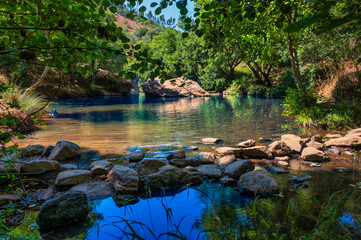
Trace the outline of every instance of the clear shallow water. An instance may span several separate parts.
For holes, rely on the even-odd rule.
[[[311,132],[300,129],[282,116],[282,99],[247,98],[243,97],[178,98],[157,98],[140,95],[131,96],[112,96],[93,98],[71,99],[57,102],[52,105],[59,113],[58,118],[49,118],[46,127],[36,132],[20,143],[21,147],[30,144],[54,145],[58,140],[74,141],[83,149],[82,163],[87,163],[110,154],[121,154],[135,148],[141,148],[147,151],[147,158],[163,158],[175,149],[191,145],[198,146],[201,151],[211,151],[212,146],[207,146],[200,143],[200,139],[206,137],[216,137],[224,139],[223,146],[231,146],[243,140],[262,138],[263,145],[285,133],[293,133],[305,136],[311,135]],[[122,230],[127,224],[122,220],[142,222],[145,230],[137,226],[137,233],[148,239],[155,239],[145,228],[149,227],[157,236],[170,230],[174,231],[169,222],[179,225],[180,232],[190,239],[202,238],[204,230],[214,227],[218,223],[214,221],[214,214],[220,217],[221,223],[237,232],[241,222],[247,222],[248,218],[243,209],[252,199],[231,188],[225,188],[216,183],[204,183],[199,187],[205,194],[193,189],[170,193],[163,197],[155,196],[145,199],[128,206],[119,206],[112,197],[92,203],[92,209],[90,229],[83,228],[73,235],[67,230],[62,230],[62,236],[73,236],[77,239],[121,239],[123,235]],[[312,179],[308,182],[310,189],[292,190],[288,175],[275,176],[285,197],[262,200],[260,210],[266,214],[270,223],[276,223],[281,220],[290,200],[296,198],[311,204],[311,199],[316,196],[321,198],[331,192],[331,184],[338,185],[333,189],[337,190],[347,186],[353,176],[349,175],[330,173],[325,174],[311,173]],[[33,239],[41,238],[34,222],[37,212],[28,212],[24,222],[11,233],[16,237],[31,233]],[[171,209],[172,220],[167,219],[166,209]],[[294,214],[303,210],[295,207]],[[188,152],[187,155],[194,155],[198,152]],[[164,236],[160,239],[173,239]]]

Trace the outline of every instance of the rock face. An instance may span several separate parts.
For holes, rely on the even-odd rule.
[[[166,166],[162,167],[161,167],[158,172],[148,175],[144,178],[144,181],[146,185],[152,189],[157,188],[176,186],[179,186],[187,184],[199,183],[203,181],[199,172],[192,172],[177,168],[173,166],[169,165]]]
[[[63,160],[74,158],[78,156],[80,156],[81,152],[80,151],[80,147],[76,144],[71,142],[65,141],[58,141],[56,144],[49,157],[50,160],[62,161]]]
[[[138,165],[137,171],[140,179],[142,181],[145,176],[158,172],[160,168],[165,166],[168,165],[164,162],[160,160],[152,159],[143,159]]]
[[[271,174],[266,171],[262,170],[256,170],[244,174],[241,176],[238,182],[238,188],[242,191],[253,194],[254,195],[258,195],[264,197],[271,197],[279,193],[279,188],[277,183],[275,180],[271,175]]]
[[[237,147],[245,148],[252,147],[256,145],[256,141],[253,139],[249,139],[249,140],[242,142],[241,141],[238,145],[237,143]]]
[[[225,167],[235,162],[236,160],[237,162],[237,160],[236,156],[232,155],[228,155],[226,156],[225,156],[221,158],[218,159],[218,164],[223,167]]]
[[[262,146],[254,146],[256,147],[244,148],[243,151],[244,155],[249,157],[258,158],[272,158],[272,153],[266,148],[268,147]]]
[[[216,144],[221,142],[222,140],[218,138],[203,138],[202,141],[203,144]]]
[[[68,191],[60,194],[56,197],[52,199],[47,201],[42,205],[36,220],[36,222],[40,229],[53,229],[80,221],[86,218],[88,214],[89,210],[88,201],[85,193],[76,191]]]
[[[171,154],[167,156],[167,160],[176,159],[174,158],[182,159],[186,158],[186,154],[184,150],[183,149],[179,149],[181,150],[178,150]]]
[[[91,171],[93,174],[100,175],[107,174],[113,166],[114,165],[106,160],[98,160],[100,161],[95,161],[90,165]]]
[[[218,166],[214,164],[204,164],[206,165],[202,165],[196,168],[200,173],[208,178],[214,179],[218,179],[222,177],[222,169]]]
[[[171,160],[168,162],[172,165],[177,166],[175,167],[180,167],[182,168],[188,166],[197,166],[201,165],[201,161],[198,159],[193,159],[191,158],[187,159],[183,159],[175,158]]]
[[[231,164],[225,168],[224,175],[237,179],[242,175],[250,171],[253,171],[255,167],[253,163],[254,162],[252,162],[248,160],[239,160],[241,161],[237,161]]]
[[[119,165],[115,165],[109,173],[108,176],[109,182],[111,182],[115,190],[120,192],[123,194],[130,194],[138,192],[139,186],[139,179],[137,171],[128,167]]]
[[[340,147],[348,147],[357,148],[361,147],[361,137],[360,137],[346,136],[348,137],[343,137],[332,139],[328,141],[327,141],[323,144],[327,147],[333,146]]]
[[[283,141],[276,141],[271,144],[270,143],[269,149],[272,154],[277,157],[284,156],[290,154],[292,151],[290,147]]]
[[[92,199],[99,198],[103,198],[107,197],[112,196],[114,190],[111,184],[106,182],[88,182],[90,183],[86,183],[78,185],[77,185],[71,188],[71,190],[82,192],[86,194],[87,198]]]
[[[55,185],[62,187],[65,186],[71,186],[80,184],[84,183],[90,179],[91,177],[91,172],[88,170],[70,170],[66,171],[59,173],[55,181]]]
[[[306,147],[308,148],[303,149],[301,156],[301,158],[307,161],[323,161],[324,159],[325,153],[315,148],[310,147]]]
[[[243,156],[243,150],[238,148],[224,147],[218,147],[220,148],[216,148],[215,151],[219,154],[223,156],[230,155],[234,155],[238,158],[242,158]]]
[[[199,153],[198,157],[202,164],[210,164],[215,162],[216,161],[216,157],[213,153],[209,152],[203,152]]]
[[[186,97],[193,96],[200,97],[209,96],[210,94],[203,89],[197,82],[180,77],[181,78],[177,78],[166,80],[162,85],[159,79],[153,80],[155,81],[149,80],[141,85],[143,91],[146,95],[157,96],[181,96]]]
[[[302,148],[302,139],[300,137],[293,134],[286,134],[281,136],[281,141],[285,142],[285,144],[287,144],[291,150],[297,153],[300,153]]]
[[[24,173],[40,173],[46,171],[53,171],[58,169],[60,165],[59,166],[59,162],[51,160],[48,160],[42,159],[40,160],[36,160],[27,162],[26,164],[22,164],[21,167],[21,172]]]
[[[144,159],[145,155],[144,152],[140,151],[135,151],[133,152],[128,156],[129,162],[139,162]]]
[[[44,146],[40,145],[30,145],[26,147],[21,149],[21,156],[24,157],[34,157],[32,156],[42,155],[42,154],[44,150]]]

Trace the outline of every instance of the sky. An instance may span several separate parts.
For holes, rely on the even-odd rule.
[[[179,10],[174,3],[172,6],[168,6],[166,9],[163,9],[160,15],[164,15],[166,20],[172,17],[176,19],[176,20],[179,18],[180,14]],[[153,2],[160,2],[160,0],[144,0],[141,6],[144,6],[148,9],[145,11],[145,14],[149,12],[150,9],[153,13],[154,15],[154,12],[157,7],[151,8],[150,5]],[[193,13],[194,13],[194,2],[189,0],[188,1],[187,7],[188,11],[188,14]]]

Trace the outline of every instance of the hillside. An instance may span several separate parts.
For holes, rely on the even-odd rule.
[[[149,29],[150,28],[137,22],[131,19],[121,15],[117,15],[116,18],[116,22],[118,26],[123,28],[127,28],[131,33],[135,31],[136,28],[140,28],[145,27]]]

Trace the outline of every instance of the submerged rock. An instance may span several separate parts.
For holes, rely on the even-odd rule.
[[[80,148],[77,144],[71,142],[65,141],[58,141],[55,146],[50,155],[48,159],[53,160],[61,161],[77,157],[81,155]]]
[[[248,172],[242,175],[239,180],[238,182],[238,186],[239,190],[245,192],[264,197],[271,197],[279,193],[279,188],[277,183],[273,177],[272,178],[271,174],[266,171],[262,170],[257,170],[249,172]]]
[[[240,160],[231,164],[225,168],[224,175],[237,179],[242,175],[250,171],[253,171],[255,167],[253,162],[252,162],[248,160]]]
[[[39,155],[43,155],[42,154],[44,150],[44,146],[42,145],[28,145],[27,147],[20,149],[22,158],[23,157],[31,157]]]
[[[139,188],[139,179],[137,171],[128,167],[120,165],[115,165],[108,174],[108,177],[110,184],[111,182],[115,190],[121,192],[119,193],[126,194],[137,193]]]
[[[71,186],[87,182],[91,177],[91,171],[87,170],[70,170],[66,171],[59,173],[55,181],[55,185],[61,187],[67,186]]]
[[[289,173],[289,171],[284,169],[284,168],[273,166],[269,168],[270,172],[273,173],[278,174],[282,174]]]
[[[292,182],[296,183],[300,183],[306,181],[310,179],[310,176],[306,174],[300,174],[302,175],[298,175],[292,178],[291,179]]]
[[[243,151],[244,155],[248,157],[255,158],[272,158],[272,153],[268,150],[266,146],[254,146],[256,147],[244,148]]]
[[[89,210],[88,201],[85,193],[76,191],[69,191],[64,193],[60,193],[57,197],[47,201],[42,205],[38,215],[36,219],[37,224],[40,229],[53,229],[67,225],[83,220],[88,216]]]

